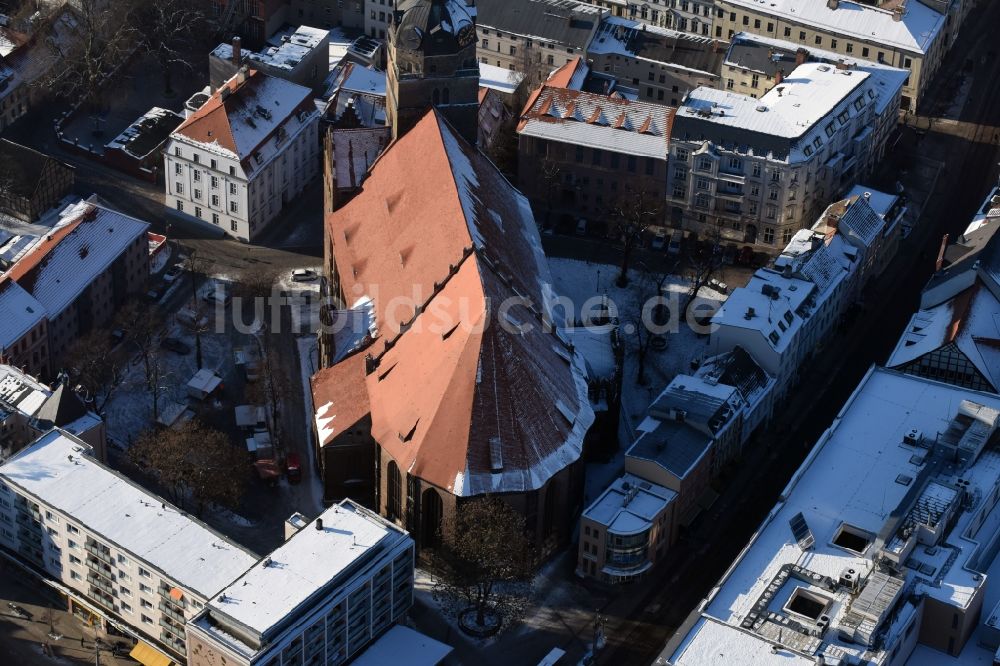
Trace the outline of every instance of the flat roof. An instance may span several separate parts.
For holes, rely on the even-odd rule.
[[[316,593],[330,585],[353,564],[379,548],[388,549],[410,538],[406,533],[349,501],[328,508],[317,520],[322,520],[322,529],[317,528],[315,520],[294,535],[269,555],[255,564],[209,601],[207,605],[211,612],[263,635],[312,599]]]
[[[739,93],[707,87],[700,87],[691,92],[688,98],[677,110],[677,119],[692,117],[699,118],[718,125],[743,129],[790,139],[801,137],[831,112],[847,97],[867,80],[871,75],[861,70],[839,69],[832,65],[820,63],[804,63],[790,72],[784,80],[758,99]],[[709,116],[700,115],[713,110]]]
[[[59,511],[117,549],[125,552],[157,569],[178,585],[209,598],[256,562],[256,556],[156,495],[148,492],[92,457],[90,447],[62,431],[53,429],[0,466],[0,479]]]
[[[892,12],[859,2],[840,0],[836,9],[831,9],[827,0],[727,0],[730,4],[743,7],[751,11],[783,18],[795,23],[811,26],[828,33],[838,34],[876,44],[885,44],[887,48],[898,48],[912,52],[926,53],[945,25],[945,16],[916,0],[906,0],[903,10],[902,20],[895,20]]]
[[[434,666],[442,661],[452,650],[451,646],[433,639],[413,629],[400,625],[395,625],[380,638],[352,661],[353,666],[383,666],[387,664],[406,664],[406,666]]]
[[[626,456],[653,462],[680,479],[684,479],[695,466],[710,450],[713,442],[711,437],[689,425],[674,420],[658,419],[649,415],[639,424],[638,429],[641,433],[635,442],[626,452]]]
[[[677,496],[676,492],[626,472],[616,479],[584,512],[585,517],[605,527],[611,532],[621,535],[635,534],[650,528],[656,518]]]
[[[968,482],[967,492],[976,498],[971,509],[958,505],[956,523],[933,548],[917,544],[901,570],[915,591],[963,608],[986,579],[977,573],[980,533],[985,543],[1000,525],[1000,511],[988,507],[990,493],[1000,478],[1000,452],[985,450],[966,467],[933,455],[934,436],[952,427],[959,408],[971,413],[963,400],[988,408],[979,412],[988,420],[1000,406],[1000,396],[969,390],[876,367],[872,368],[782,493],[784,500],[778,503],[702,606],[701,619],[674,640],[662,657],[671,664],[715,663],[697,660],[713,642],[749,655],[776,642],[759,626],[749,629],[744,625],[769,589],[791,590],[791,586],[815,588],[832,600],[830,628],[814,644],[815,650],[782,650],[789,658],[834,650],[859,656],[869,648],[840,639],[838,631],[847,615],[866,601],[865,587],[858,596],[836,582],[845,570],[854,569],[862,579],[882,584],[874,560],[879,553],[892,548],[911,508],[937,504],[945,506],[957,496],[960,479]],[[859,553],[832,543],[844,523],[871,536],[870,545]],[[815,543],[803,551],[789,522],[800,514]],[[797,566],[801,575],[798,581],[786,573]],[[899,630],[908,618],[897,617],[893,628]],[[906,440],[915,431],[922,439]]]

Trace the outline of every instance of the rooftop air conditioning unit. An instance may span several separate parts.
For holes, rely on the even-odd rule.
[[[904,434],[903,443],[912,446],[918,446],[922,440],[922,434],[920,430],[916,428],[912,428]]]
[[[859,576],[856,570],[849,567],[842,570],[840,574],[838,582],[841,587],[849,588],[853,593],[858,590],[860,582]]]

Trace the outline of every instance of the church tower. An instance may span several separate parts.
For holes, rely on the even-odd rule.
[[[475,144],[478,124],[478,104],[479,72],[476,54],[477,40],[474,0],[398,0],[388,31],[387,118],[394,139],[406,133],[432,105],[471,143]]]

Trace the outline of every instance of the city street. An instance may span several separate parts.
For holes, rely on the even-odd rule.
[[[116,658],[105,648],[105,644],[95,645],[94,632],[66,610],[56,591],[4,560],[0,560],[0,663],[13,666],[46,666],[54,664],[101,664],[105,666],[125,666],[136,662],[127,658]],[[25,610],[30,617],[18,617],[9,606],[11,602]],[[53,657],[43,654],[42,643],[49,644]],[[101,648],[98,662],[97,648]]]

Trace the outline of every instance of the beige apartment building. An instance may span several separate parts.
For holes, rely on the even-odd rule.
[[[748,32],[768,37],[790,41],[810,49],[818,49],[908,70],[910,74],[902,90],[901,107],[904,111],[916,111],[922,93],[939,67],[947,49],[946,27],[947,17],[917,0],[901,0],[891,9],[845,0],[776,0],[767,4],[751,0],[717,0],[716,5],[721,15],[716,20],[724,39],[732,39],[738,32]]]
[[[885,114],[894,114],[895,105],[882,97],[898,96],[903,73],[897,75],[895,87],[878,84],[882,76],[845,67],[805,62],[790,72],[786,78],[759,99],[733,91],[701,88],[693,92],[675,114],[670,140],[670,161],[667,191],[672,225],[724,241],[744,243],[766,252],[777,252],[789,242],[796,231],[813,221],[830,201],[848,191],[866,174],[884,147],[875,143],[875,132]]]
[[[649,0],[639,3],[629,0],[579,0],[606,9],[613,16],[633,19],[656,26],[664,27],[695,35],[709,36],[713,34],[713,24],[717,13],[713,0]]]
[[[584,55],[605,14],[604,10],[572,0],[517,0],[516,4],[508,0],[478,0],[477,4],[478,53],[479,62],[523,73],[533,86],[545,80],[552,71]],[[517,5],[518,11],[512,11],[512,3]]]

